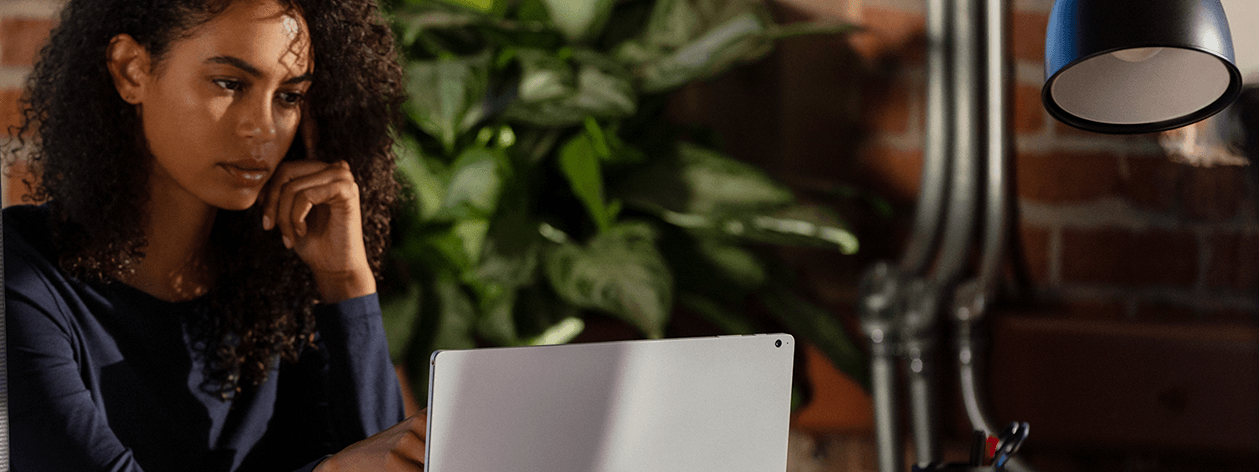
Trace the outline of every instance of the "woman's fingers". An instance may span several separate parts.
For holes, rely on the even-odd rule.
[[[309,217],[313,208],[319,205],[329,205],[333,213],[357,211],[358,188],[348,167],[344,162],[329,164],[316,161],[296,161],[285,165],[278,170],[269,187],[264,205],[264,230],[267,222],[279,229],[286,246],[292,247],[309,232]]]
[[[318,128],[317,124],[310,113],[310,107],[304,104],[302,108],[302,116],[300,124],[300,129],[305,149],[306,159],[311,160],[317,160],[316,153],[316,149],[318,141]]]
[[[328,205],[334,218],[357,209],[358,188],[347,167],[334,164],[331,168],[290,180],[282,186],[277,205],[278,222],[284,235],[294,244],[308,234],[310,212],[316,205]],[[331,222],[319,222],[326,225]]]
[[[364,245],[359,200],[359,188],[347,163],[343,162],[329,163],[307,160],[284,162],[277,170],[264,193],[264,227],[277,229],[285,246],[294,250],[312,271],[322,300],[329,303],[374,293],[376,286]]]
[[[422,471],[425,451],[425,438],[426,416],[421,412],[375,435],[351,445],[323,462],[316,470],[321,471],[363,470],[380,471]]]

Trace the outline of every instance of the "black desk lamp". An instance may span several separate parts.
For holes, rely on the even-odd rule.
[[[1050,17],[1046,40],[1045,65],[1046,82],[1042,91],[1043,106],[1058,120],[1075,127],[1095,132],[1118,134],[1157,132],[1180,127],[1202,120],[1222,110],[1238,97],[1242,88],[1242,77],[1234,62],[1234,51],[1224,9],[1219,0],[1057,0]]]

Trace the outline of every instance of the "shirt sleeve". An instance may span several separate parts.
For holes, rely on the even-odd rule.
[[[275,412],[259,448],[240,470],[291,470],[310,460],[300,471],[311,471],[324,457],[402,421],[404,413],[400,387],[388,351],[378,299],[374,294],[314,308],[318,333],[313,348],[306,349],[295,363],[283,363],[280,370]]]
[[[390,358],[379,301],[375,293],[334,304],[317,306],[315,312],[317,327],[328,359],[327,386],[330,420],[335,436],[337,450],[390,427],[404,419],[404,410],[400,386]]]
[[[82,376],[67,324],[58,322],[55,299],[39,303],[13,291],[6,289],[5,310],[8,338],[8,379],[15,388],[10,388],[10,459],[14,470],[63,471],[96,471],[137,472],[142,470],[129,449],[125,447],[110,428],[107,418],[94,402]]]

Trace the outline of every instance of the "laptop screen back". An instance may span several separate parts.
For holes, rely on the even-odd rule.
[[[436,352],[431,359],[426,464],[427,472],[744,472],[784,471],[786,462],[794,340],[789,334],[659,340]]]

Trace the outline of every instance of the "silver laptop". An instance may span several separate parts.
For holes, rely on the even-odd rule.
[[[431,359],[426,462],[427,472],[782,472],[786,466],[794,339],[787,334],[755,335],[434,352]]]

